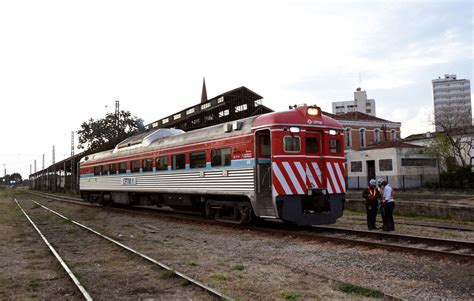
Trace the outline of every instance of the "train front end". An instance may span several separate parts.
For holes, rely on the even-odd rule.
[[[344,207],[345,195],[344,140],[344,134],[343,129],[339,123],[330,117],[321,114],[321,108],[314,106],[301,106],[289,111],[273,113],[257,118],[255,125],[257,131],[269,130],[271,142],[271,186],[273,202],[279,218],[283,221],[303,226],[335,223],[338,218],[342,216]]]

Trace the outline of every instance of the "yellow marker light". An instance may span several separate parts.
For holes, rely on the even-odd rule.
[[[309,107],[307,110],[307,114],[312,116],[316,116],[319,115],[319,108],[315,107]]]

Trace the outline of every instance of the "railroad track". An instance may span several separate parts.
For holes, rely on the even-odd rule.
[[[158,215],[171,219],[191,222],[196,223],[209,224],[239,229],[249,229],[266,233],[270,235],[289,236],[312,240],[342,244],[354,246],[362,246],[372,248],[378,248],[419,255],[425,255],[437,258],[443,258],[452,260],[474,262],[474,243],[469,241],[450,240],[446,239],[417,236],[404,235],[384,232],[367,231],[327,226],[317,226],[310,229],[289,226],[281,223],[269,222],[259,226],[247,226],[219,223],[196,216],[185,216],[171,212],[164,212],[161,210],[145,208],[133,209],[133,214],[140,214],[140,211],[147,215]],[[41,195],[58,200],[62,200],[71,201],[75,203],[92,205],[76,198],[63,198],[55,195],[45,194]],[[129,212],[131,211],[118,208],[114,208],[113,210],[125,211]]]
[[[110,243],[121,248],[117,249],[123,253],[123,250],[133,253],[136,260],[144,260],[154,266],[158,266],[162,271],[166,271],[166,279],[176,277],[183,279],[187,283],[193,285],[203,291],[206,296],[204,299],[232,300],[231,298],[216,290],[182,273],[177,271],[166,265],[140,252],[135,250],[130,247],[91,228],[69,218],[33,200],[31,202],[45,210],[43,213],[34,212],[34,216],[43,215],[43,218],[34,218],[37,219],[41,219],[41,228],[54,228],[62,223],[52,223],[56,225],[51,226],[51,223],[44,222],[44,213],[51,213],[67,221],[65,224],[79,226],[75,229],[83,234],[79,234],[71,235],[71,229],[68,229],[67,236],[74,236],[74,239],[79,240],[79,236],[86,240],[83,229],[95,234],[95,238],[99,237],[101,241],[108,242],[109,247],[106,252],[108,256],[112,256],[116,261],[120,254],[114,254],[113,248],[110,248]],[[61,258],[58,251],[52,246],[54,245],[67,253],[67,252],[63,245],[68,245],[67,241],[63,244],[56,242],[52,243],[48,241],[47,236],[51,236],[53,240],[55,240],[56,232],[49,229],[50,235],[45,235],[36,224],[17,199],[15,199],[16,204],[39,234],[74,283],[82,295],[86,300],[92,300],[91,293],[87,290],[85,285],[80,282],[78,277],[74,274],[72,270],[67,264],[65,260]],[[95,252],[87,255],[91,256],[90,260],[96,261],[98,255],[100,258],[100,250],[94,250]],[[178,290],[185,290],[188,288],[181,285],[183,284],[177,286]],[[84,274],[86,269],[79,267],[80,273]],[[120,275],[114,274],[110,275],[111,279]],[[154,279],[159,279],[161,275],[157,275]],[[30,208],[30,215],[34,208]],[[130,260],[127,256],[125,260],[129,261]],[[102,265],[108,265],[105,261]],[[166,295],[160,295],[160,297],[166,297]],[[92,245],[97,246],[97,242]],[[79,277],[83,279],[88,277]],[[94,257],[90,255],[94,253]],[[46,233],[49,231],[46,229]],[[24,204],[25,201],[21,202]]]
[[[415,226],[435,228],[450,230],[453,230],[470,232],[474,231],[474,228],[466,225],[464,225],[446,224],[426,221],[410,221],[398,219],[397,218],[396,223],[399,224],[410,225]],[[366,222],[366,217],[360,216],[344,216],[344,219],[358,221],[367,223]]]

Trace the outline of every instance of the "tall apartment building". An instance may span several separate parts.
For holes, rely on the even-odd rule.
[[[366,114],[373,115],[371,116],[376,116],[376,108],[374,99],[368,99],[366,91],[360,89],[362,88],[357,88],[354,92],[354,100],[348,101],[332,102],[332,113],[337,115],[352,112],[360,112]]]
[[[445,74],[444,78],[432,79],[433,90],[434,110],[435,125],[436,131],[442,131],[444,127],[455,128],[467,126],[472,126],[471,96],[470,87],[470,81],[466,79],[457,79],[455,74]]]

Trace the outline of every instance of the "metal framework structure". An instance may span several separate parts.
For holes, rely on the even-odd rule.
[[[242,86],[242,87],[223,93],[205,102],[200,103],[161,119],[147,125],[146,130],[150,130],[160,128],[175,128],[187,131],[198,129],[218,124],[267,113],[274,111],[262,104],[262,97],[249,89]]]

